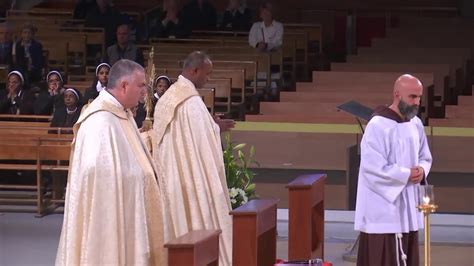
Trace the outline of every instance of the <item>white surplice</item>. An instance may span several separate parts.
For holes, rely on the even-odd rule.
[[[359,174],[355,220],[355,230],[367,233],[405,233],[423,228],[422,216],[416,207],[418,202],[418,184],[414,184],[409,181],[410,167],[421,166],[424,170],[426,178],[431,168],[432,159],[423,125],[420,119],[416,117],[407,122],[399,123],[394,120],[381,116],[376,116],[371,119],[366,128],[361,144],[361,161]]]
[[[126,109],[107,91],[103,90],[97,98],[84,110],[74,128],[75,137],[72,146],[63,225],[55,265],[167,265],[166,251],[163,247],[164,243],[163,206],[160,194],[159,174],[150,155],[142,142],[131,111]]]
[[[172,85],[156,104],[154,116],[153,143],[153,158],[164,172],[166,203],[169,209],[168,222],[169,227],[167,240],[173,239],[194,230],[211,229],[221,229],[219,252],[219,265],[231,265],[232,221],[229,212],[231,210],[226,181],[219,127],[213,120],[192,82],[180,75],[178,80]]]

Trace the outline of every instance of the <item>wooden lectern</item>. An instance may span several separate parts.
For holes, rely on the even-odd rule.
[[[317,258],[324,259],[324,189],[326,174],[301,175],[287,185],[289,192],[289,225],[288,260],[305,260],[313,258]]]
[[[219,254],[219,236],[222,230],[199,230],[195,231],[192,231],[171,241],[164,246],[168,249],[168,266],[179,266],[183,265],[192,266],[218,266]]]
[[[251,201],[244,205],[232,211],[233,219],[233,252],[232,257],[234,266],[273,266],[276,260],[276,245],[277,207],[278,199],[257,199]]]

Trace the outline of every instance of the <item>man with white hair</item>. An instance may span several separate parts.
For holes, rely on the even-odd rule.
[[[394,87],[392,104],[388,107],[384,106],[377,108],[367,126],[361,144],[361,162],[359,176],[355,218],[355,230],[360,231],[360,239],[357,265],[366,266],[408,266],[419,266],[418,239],[418,230],[423,228],[423,220],[417,208],[419,184],[425,182],[431,167],[432,159],[422,122],[417,116],[423,89],[420,80],[413,76],[406,74],[396,80]]]
[[[66,196],[64,219],[56,261],[56,265],[168,265],[164,245],[163,205],[160,191],[162,178],[152,162],[152,158],[141,139],[130,108],[136,106],[140,98],[146,92],[145,75],[143,67],[129,60],[119,60],[110,70],[108,85],[81,115],[73,128],[74,132]]]

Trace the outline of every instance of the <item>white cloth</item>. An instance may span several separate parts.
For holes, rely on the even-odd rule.
[[[400,123],[382,116],[376,116],[371,119],[366,128],[361,144],[361,162],[359,174],[356,209],[355,214],[355,229],[367,233],[405,233],[423,228],[422,216],[416,207],[418,202],[418,184],[414,184],[409,181],[411,167],[422,166],[426,178],[431,168],[432,159],[423,125],[418,117],[413,118],[410,122]]]
[[[249,33],[249,46],[256,47],[259,42],[263,42],[267,43],[267,50],[271,50],[277,48],[281,46],[283,41],[283,35],[284,31],[282,23],[273,20],[271,25],[267,27],[265,26],[264,22],[255,22],[252,26]]]
[[[219,244],[219,265],[226,266],[231,264],[232,253],[231,249],[232,241],[232,220],[229,213],[231,209],[226,180],[219,126],[215,123],[192,82],[180,75],[177,82],[172,85],[156,104],[154,116],[155,120],[153,127],[153,156],[157,164],[162,167],[166,178],[164,195],[166,196],[169,215],[165,216],[170,219],[166,224],[170,226],[168,232],[167,240],[173,239],[194,230],[201,230],[222,229]]]
[[[106,87],[102,85],[100,81],[97,81],[96,88],[97,92],[100,92],[106,88]]]
[[[155,167],[151,157],[140,138],[139,133],[130,110],[124,110],[123,106],[110,94],[105,89],[83,112],[74,127],[74,133],[66,194],[64,220],[56,260],[57,265],[166,265],[167,258],[164,243],[163,207],[160,195],[161,176]]]

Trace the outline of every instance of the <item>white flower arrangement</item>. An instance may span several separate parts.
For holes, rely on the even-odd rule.
[[[247,193],[242,189],[233,187],[229,189],[229,195],[231,203],[233,207],[234,208],[242,205],[248,202],[248,198]]]

